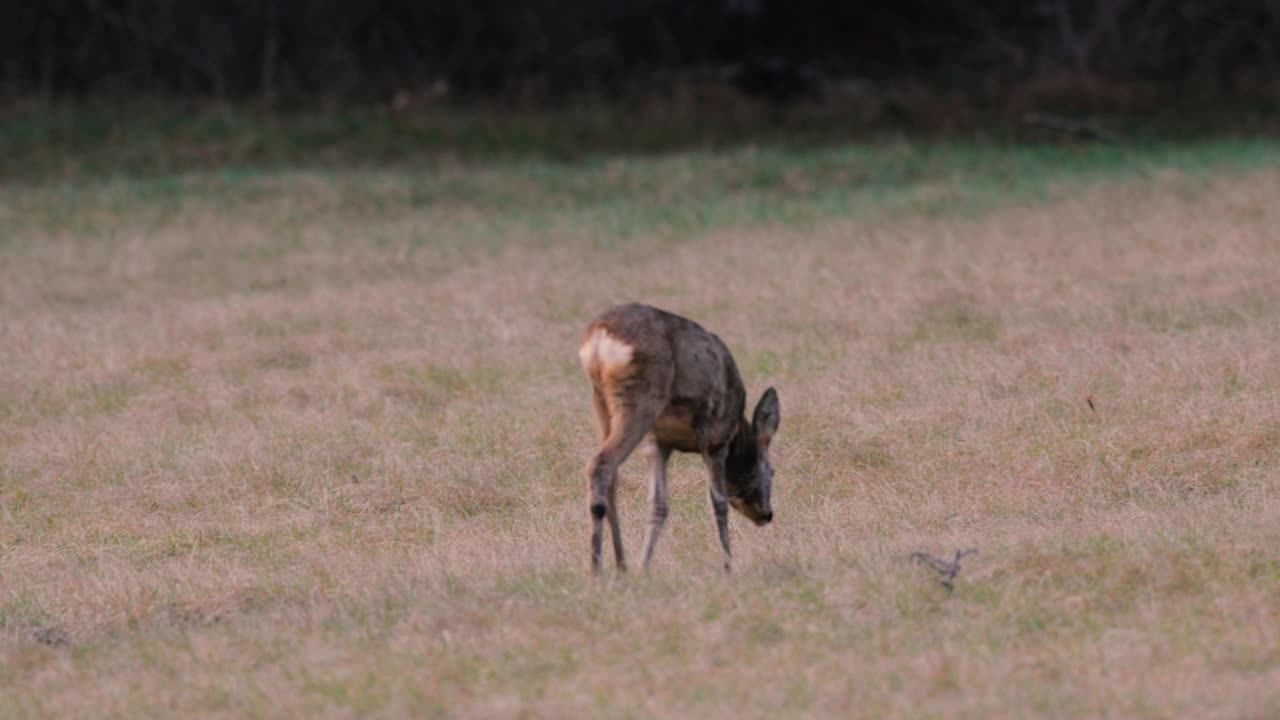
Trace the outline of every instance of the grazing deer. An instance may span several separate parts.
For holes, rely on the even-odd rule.
[[[701,454],[710,474],[710,499],[723,552],[724,569],[729,572],[731,558],[727,507],[731,506],[760,527],[772,521],[771,492],[773,471],[768,458],[769,444],[779,425],[779,402],[774,388],[766,390],[754,411],[752,422],[745,419],[745,390],[731,353],[720,339],[691,320],[645,305],[627,304],[607,310],[589,325],[578,354],[592,385],[594,406],[602,436],[602,446],[587,466],[592,520],[592,571],[600,573],[604,518],[608,517],[617,566],[623,572],[626,568],[616,501],[617,468],[646,436],[650,436],[651,472],[649,491],[651,514],[643,546],[643,566],[647,569],[668,514],[666,466],[673,450]]]

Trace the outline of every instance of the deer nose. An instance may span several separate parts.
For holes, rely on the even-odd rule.
[[[766,524],[770,522],[773,518],[773,511],[769,510],[761,514],[760,519],[762,524]]]

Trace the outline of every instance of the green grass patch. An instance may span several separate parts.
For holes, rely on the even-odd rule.
[[[1011,143],[981,138],[909,141],[828,136],[818,143],[802,128],[767,132],[743,142],[674,142],[661,154],[605,143],[589,131],[552,140],[555,130],[540,117],[482,122],[473,127],[458,119],[433,118],[443,129],[428,130],[381,117],[271,118],[206,116],[190,120],[141,117],[136,126],[91,115],[36,120],[11,117],[0,121],[12,127],[10,154],[18,155],[3,174],[35,184],[0,200],[0,213],[13,215],[20,227],[103,232],[103,221],[124,213],[166,224],[201,204],[248,215],[267,208],[279,244],[236,248],[242,262],[270,262],[308,242],[290,228],[325,217],[384,219],[439,216],[445,227],[397,236],[412,248],[450,238],[488,244],[517,230],[545,241],[586,228],[603,247],[641,236],[691,236],[716,227],[774,225],[801,227],[837,217],[972,214],[1005,204],[1040,202],[1058,195],[1065,184],[1142,177],[1165,170],[1196,174],[1222,168],[1248,169],[1270,166],[1280,159],[1280,145],[1271,140],[1219,139],[1171,142],[1148,138],[1125,144],[1064,145]],[[298,182],[324,190],[295,200],[291,213],[280,214],[274,201]],[[45,154],[63,155],[76,168],[55,173],[41,163]],[[376,231],[350,241],[382,243],[387,236]],[[576,147],[572,162],[554,149],[559,143]],[[384,135],[395,136],[394,151],[379,152]],[[9,243],[22,237],[11,229]]]

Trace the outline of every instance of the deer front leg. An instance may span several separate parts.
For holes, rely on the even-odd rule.
[[[728,503],[725,461],[727,454],[727,447],[718,450],[705,453],[703,457],[710,475],[709,492],[710,499],[723,552],[724,569],[726,573],[731,571],[731,555],[728,522]]]
[[[664,527],[668,513],[666,469],[672,450],[661,446],[654,442],[650,447],[651,476],[649,488],[649,501],[651,509],[651,515],[644,542],[643,553],[643,567],[647,570],[650,564],[656,543]]]

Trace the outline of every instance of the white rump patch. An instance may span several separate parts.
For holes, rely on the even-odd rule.
[[[598,363],[604,370],[628,365],[633,357],[633,347],[626,343],[613,337],[605,329],[601,328],[593,332],[591,336],[584,342],[579,351],[580,360],[584,368],[589,368]]]

